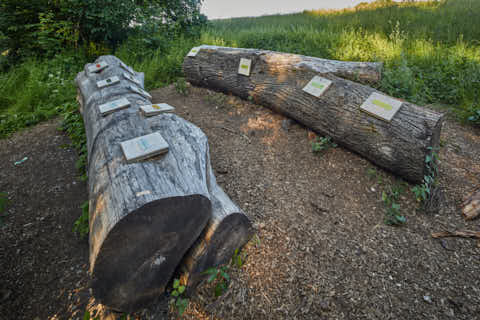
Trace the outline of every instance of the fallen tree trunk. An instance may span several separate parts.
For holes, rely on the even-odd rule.
[[[89,187],[90,261],[91,283],[94,295],[101,302],[112,309],[130,312],[149,302],[163,293],[173,273],[185,255],[201,234],[211,217],[216,215],[216,201],[221,201],[221,207],[229,207],[232,201],[226,196],[219,199],[214,195],[217,185],[211,169],[208,142],[204,133],[196,126],[173,114],[164,114],[148,119],[140,115],[139,106],[150,102],[147,98],[129,89],[131,82],[122,77],[124,70],[120,68],[120,61],[111,55],[98,58],[110,65],[98,74],[88,72],[89,64],[76,78],[87,138]],[[127,164],[120,147],[120,142],[153,132],[159,132],[169,145],[169,153],[139,162]],[[131,106],[103,117],[97,107],[107,102],[124,97],[128,99]],[[121,80],[118,84],[99,89],[96,81],[117,75]],[[143,75],[135,73],[135,77],[143,86]],[[241,221],[249,229],[250,221],[246,218]]]
[[[185,58],[183,65],[184,72],[188,81],[197,86],[202,86],[228,93],[232,93],[244,99],[252,99],[256,102],[294,119],[321,134],[330,136],[339,144],[363,156],[379,166],[391,171],[412,182],[420,183],[427,172],[425,161],[426,157],[434,148],[438,147],[443,118],[442,114],[405,102],[391,122],[382,121],[363,112],[359,108],[371,94],[379,91],[367,86],[343,78],[363,80],[379,80],[380,67],[374,64],[333,61],[282,53],[248,49],[239,49],[208,46],[202,46],[196,56]],[[307,93],[302,90],[313,77],[318,75],[333,82],[325,93],[318,98]],[[238,75],[240,58],[251,59],[251,76]]]

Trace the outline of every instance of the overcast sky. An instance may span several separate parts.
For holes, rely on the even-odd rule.
[[[284,13],[300,12],[306,9],[327,9],[353,7],[363,1],[361,0],[204,0],[202,7],[202,12],[210,19],[249,16],[257,16],[269,14]],[[363,0],[365,2],[372,2],[368,0]]]

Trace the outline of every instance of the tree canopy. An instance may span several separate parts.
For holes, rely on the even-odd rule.
[[[1,0],[0,5],[0,49],[2,53],[8,50],[8,56],[21,56],[46,54],[60,50],[66,47],[76,47],[80,45],[99,45],[114,49],[133,32],[143,32],[149,35],[160,31],[170,34],[182,32],[189,32],[192,28],[205,22],[206,18],[200,14],[201,0]]]

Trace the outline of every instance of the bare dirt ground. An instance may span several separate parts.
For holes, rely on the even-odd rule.
[[[236,98],[198,88],[190,88],[187,96],[179,95],[172,86],[152,92],[155,102],[166,102],[176,107],[176,113],[202,128],[209,138],[213,164],[219,183],[251,218],[257,230],[257,236],[244,248],[245,262],[241,268],[232,267],[229,271],[232,280],[227,292],[216,300],[211,286],[203,286],[192,300],[185,315],[186,319],[480,319],[480,248],[476,240],[455,238],[433,239],[430,233],[445,230],[480,230],[479,221],[464,222],[459,207],[464,197],[480,185],[480,132],[448,120],[443,130],[439,181],[444,193],[439,212],[428,215],[419,211],[410,186],[355,154],[341,148],[330,149],[320,155],[311,152],[311,142],[316,136],[305,128],[271,112],[267,109]],[[7,191],[12,201],[0,229],[0,319],[58,319],[81,318],[85,309],[98,310],[88,293],[87,256],[87,241],[78,239],[71,231],[72,223],[80,213],[79,205],[87,198],[86,186],[76,179],[74,151],[59,147],[68,140],[55,130],[58,122],[50,122],[0,141],[0,191]],[[380,194],[391,185],[401,185],[405,189],[399,205],[408,222],[403,226],[393,228],[383,223],[385,210]],[[139,319],[175,318],[172,314],[166,316],[165,303],[130,316]],[[12,164],[26,155],[30,158],[19,167]]]

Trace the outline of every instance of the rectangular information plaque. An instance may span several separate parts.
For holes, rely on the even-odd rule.
[[[168,152],[169,146],[160,133],[157,132],[150,134],[125,141],[121,143],[121,147],[127,162],[129,163],[142,160],[164,153]]]
[[[240,61],[238,72],[238,74],[243,74],[241,75],[249,76],[250,75],[251,61],[250,59],[241,58]]]
[[[98,88],[102,88],[108,86],[118,83],[120,80],[117,76],[113,76],[104,80],[98,81],[97,84]]]
[[[133,76],[135,76],[135,73],[132,68],[128,66],[124,63],[121,60],[120,62],[120,67],[125,70]]]
[[[192,48],[188,54],[187,55],[187,56],[192,57],[196,56],[200,50],[202,48],[198,47],[193,47],[195,48]]]
[[[95,63],[89,66],[88,69],[90,73],[95,73],[99,72],[108,67],[108,64],[106,62],[102,61],[98,63]]]
[[[130,85],[129,88],[130,90],[147,98],[151,100],[152,98],[152,97],[149,93],[142,89],[135,86]]]
[[[302,90],[316,97],[319,97],[324,94],[325,91],[331,86],[332,82],[330,80],[323,78],[319,76],[314,76],[314,77]]]
[[[361,106],[360,109],[365,112],[381,120],[385,121],[390,122],[402,106],[402,102],[391,97],[374,92],[370,96]]]
[[[139,107],[144,116],[148,117],[157,115],[163,113],[168,112],[172,112],[176,109],[175,108],[165,103],[160,104],[143,105]]]
[[[102,116],[105,116],[116,111],[126,108],[130,106],[130,101],[126,98],[122,98],[112,101],[108,102],[99,106],[99,109]]]
[[[124,78],[138,85],[139,86],[141,86],[141,82],[133,76],[130,74],[124,72],[123,74]]]

